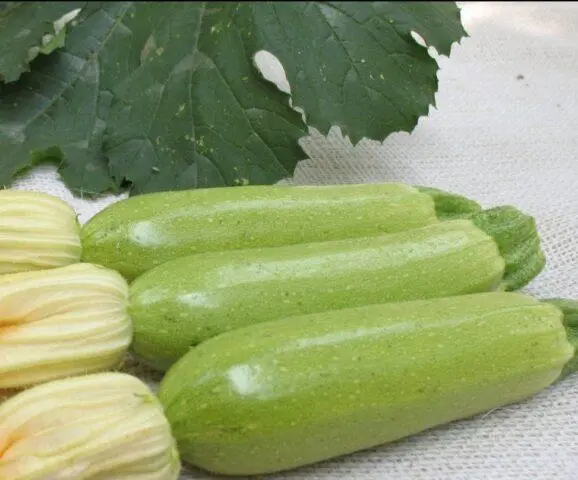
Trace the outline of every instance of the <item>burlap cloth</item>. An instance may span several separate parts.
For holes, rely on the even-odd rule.
[[[578,296],[578,2],[487,3],[483,2],[463,2],[463,21],[471,37],[453,48],[451,59],[440,58],[438,105],[427,118],[422,118],[413,134],[393,134],[383,143],[364,141],[354,147],[335,130],[325,137],[314,132],[301,142],[311,160],[302,161],[292,181],[301,184],[349,183],[397,181],[434,186],[468,195],[486,205],[513,204],[537,217],[548,261],[546,269],[526,290],[538,296]],[[401,442],[270,478],[431,480],[578,479],[578,374],[521,405],[496,410],[480,417],[436,429]],[[17,183],[18,188],[42,191],[60,196],[75,207],[82,223],[116,198],[90,202],[72,197],[50,168],[41,168]],[[263,68],[283,85],[282,71],[270,63]],[[198,471],[184,471],[182,479],[209,478]],[[151,376],[136,366],[131,370],[151,382]]]

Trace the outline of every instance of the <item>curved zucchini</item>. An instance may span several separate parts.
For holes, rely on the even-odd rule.
[[[223,334],[193,349],[169,370],[161,384],[159,394],[183,460],[213,473],[228,475],[260,475],[294,468],[387,443],[445,423],[464,418],[527,398],[555,382],[576,351],[567,338],[560,309],[518,293],[483,293],[473,295],[377,305],[314,314],[251,326]]]
[[[96,215],[82,227],[83,260],[115,269],[130,280],[159,264],[194,253],[287,245],[358,237],[402,231],[437,223],[435,203],[431,196],[409,185],[398,183],[378,184],[315,186],[243,186],[156,193],[137,196],[114,203]],[[468,212],[473,207],[468,204]]]
[[[377,303],[465,294],[506,288],[509,280],[504,275],[506,265],[495,240],[469,221],[464,219],[441,222],[418,229],[387,235],[269,248],[227,251],[194,255],[167,262],[149,271],[134,281],[130,287],[130,315],[133,320],[134,336],[132,351],[144,362],[157,370],[165,370],[191,347],[225,331],[288,316]],[[513,235],[507,228],[495,229],[505,250],[513,250],[514,246],[500,239]],[[499,217],[492,216],[496,223]]]

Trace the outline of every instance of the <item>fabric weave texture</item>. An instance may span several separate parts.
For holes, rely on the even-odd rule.
[[[453,47],[451,58],[438,58],[440,65],[437,109],[432,108],[428,117],[422,118],[412,134],[393,134],[382,143],[364,140],[354,147],[335,128],[325,137],[314,131],[301,142],[310,159],[301,162],[290,184],[323,184],[397,181],[432,186],[469,196],[486,206],[513,204],[536,218],[547,258],[547,269],[524,290],[539,297],[578,297],[578,2],[463,2],[463,23],[471,36]],[[578,476],[578,374],[522,403],[435,429],[399,442],[268,478],[300,479],[493,480],[576,480]],[[16,188],[47,192],[68,201],[77,211],[82,223],[110,203],[123,197],[107,197],[94,202],[73,197],[50,167],[40,167],[17,182]],[[263,65],[263,72],[284,87],[284,73],[274,62]],[[159,377],[132,363],[127,368],[155,386]],[[181,479],[213,478],[199,471],[184,469]]]

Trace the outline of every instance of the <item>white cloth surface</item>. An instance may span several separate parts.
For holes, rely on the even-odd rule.
[[[540,297],[555,296],[578,297],[578,2],[539,3],[463,2],[463,22],[471,36],[453,48],[451,58],[440,58],[439,87],[436,109],[431,109],[429,117],[422,118],[413,134],[392,134],[383,144],[366,140],[354,147],[334,129],[326,138],[314,132],[301,143],[311,159],[301,162],[292,181],[299,184],[351,183],[397,181],[433,186],[470,196],[485,205],[513,204],[536,217],[548,260],[546,270],[525,290]],[[499,409],[473,419],[457,422],[396,443],[268,478],[437,480],[527,479],[578,480],[578,374],[519,405]],[[58,179],[52,168],[41,167],[19,181],[14,187],[54,194],[74,205],[82,223],[117,197],[110,197],[94,202],[74,198]],[[279,69],[270,63],[264,73],[283,83]],[[211,478],[201,472],[184,470],[182,479]],[[144,369],[131,370],[151,381]]]

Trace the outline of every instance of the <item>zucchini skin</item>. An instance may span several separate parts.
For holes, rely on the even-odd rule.
[[[315,186],[257,186],[227,187],[146,194],[122,200],[109,206],[90,219],[82,228],[83,261],[102,265],[118,271],[129,280],[166,261],[192,254],[213,251],[277,246],[356,237],[402,231],[439,222],[434,201],[429,195],[403,183]]]
[[[193,349],[171,368],[161,383],[159,395],[184,461],[213,473],[238,476],[258,475],[290,469],[381,445],[445,423],[468,417],[528,398],[553,383],[574,353],[574,347],[568,342],[559,309],[519,293],[492,292],[479,294],[368,306],[296,317],[286,321],[264,323],[225,333]]]
[[[467,220],[452,220],[396,234],[270,248],[241,250],[194,255],[167,262],[145,273],[130,285],[129,313],[133,321],[134,335],[131,349],[141,361],[158,370],[166,370],[192,347],[228,330],[290,316],[377,303],[455,295],[493,290],[500,286],[505,264],[493,239]]]

